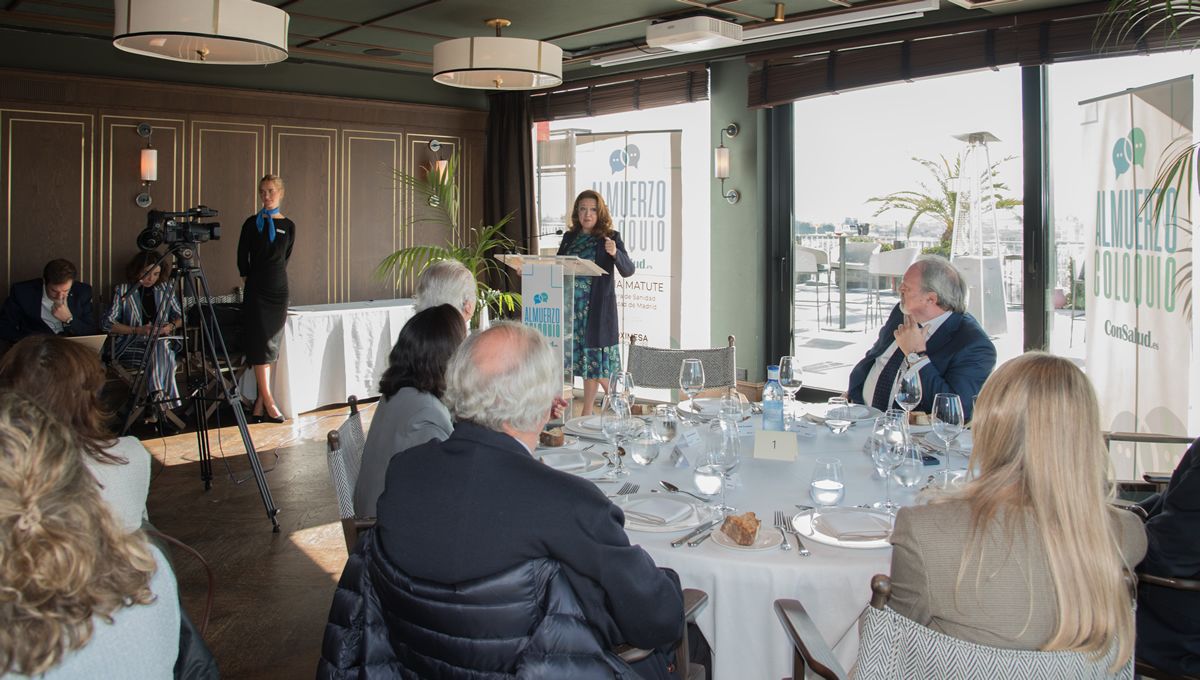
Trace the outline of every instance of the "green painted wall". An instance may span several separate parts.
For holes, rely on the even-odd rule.
[[[719,180],[712,180],[711,203],[711,327],[713,347],[724,346],[728,334],[736,335],[738,368],[746,369],[748,380],[765,381],[764,335],[764,278],[761,274],[766,248],[763,236],[763,221],[758,194],[758,112],[746,109],[748,66],[743,60],[711,63],[710,76],[710,118],[714,129],[710,144],[714,149],[722,140],[721,129],[732,121],[740,127],[738,136],[723,141],[730,150],[730,179],[726,180],[726,189],[736,189],[742,194],[739,202],[732,206],[721,196]]]
[[[106,39],[0,29],[0,66],[76,74],[109,76],[134,79],[359,98],[449,106],[484,110],[488,107],[486,97],[477,91],[444,86],[433,82],[431,76],[300,62],[296,59],[265,66],[223,66],[179,63],[130,54],[117,49]]]

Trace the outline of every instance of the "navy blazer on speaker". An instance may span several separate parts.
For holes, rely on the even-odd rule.
[[[0,339],[15,342],[31,334],[52,334],[52,329],[41,319],[41,305],[44,286],[41,278],[14,283],[0,313]],[[75,280],[68,295],[67,304],[73,318],[71,323],[64,328],[63,334],[74,336],[94,335],[98,333],[92,309],[92,287],[88,284]]]
[[[977,395],[996,364],[996,348],[976,320],[970,314],[957,312],[951,314],[927,341],[926,352],[931,362],[920,370],[922,386],[922,399],[916,410],[930,412],[935,393],[955,393],[961,397],[965,419],[971,420],[973,407],[972,398]],[[903,321],[904,316],[897,303],[880,332],[876,342],[851,372],[847,394],[852,403],[870,404],[863,394],[863,385],[875,361],[895,340],[894,333]]]

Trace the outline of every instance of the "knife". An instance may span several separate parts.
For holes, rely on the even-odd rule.
[[[702,533],[715,527],[724,518],[720,518],[701,525],[681,538],[671,542],[671,547],[679,547]]]
[[[697,538],[687,543],[688,547],[695,547],[702,543],[706,540],[711,537],[712,533],[716,530],[716,527],[710,527],[706,532]]]

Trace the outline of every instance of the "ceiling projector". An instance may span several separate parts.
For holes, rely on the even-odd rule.
[[[736,45],[742,43],[742,27],[734,23],[704,16],[697,16],[677,20],[653,24],[647,28],[646,41],[648,46],[682,52],[692,52],[716,49]]]

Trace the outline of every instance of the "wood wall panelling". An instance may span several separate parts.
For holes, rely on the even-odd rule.
[[[266,124],[259,124],[192,119],[190,127],[190,157],[188,207],[203,205],[219,211],[217,219],[222,226],[221,238],[202,244],[199,250],[211,293],[215,295],[223,294],[242,284],[236,261],[237,245],[242,223],[258,210],[257,183],[267,170]],[[297,274],[291,271],[289,280]]]
[[[2,156],[0,210],[4,234],[0,275],[0,290],[6,291],[13,282],[40,277],[44,264],[51,259],[68,258],[79,268],[81,280],[88,281],[95,276],[96,265],[94,255],[97,238],[94,227],[94,115],[37,110],[0,109],[0,152]]]
[[[343,260],[347,265],[339,300],[359,300],[394,298],[401,292],[391,279],[381,279],[375,276],[376,268],[385,256],[402,247],[401,235],[402,221],[400,191],[393,177],[393,169],[403,168],[403,133],[396,132],[343,129],[342,134],[343,183],[342,226]]]
[[[271,170],[285,181],[284,213],[296,223],[297,239],[289,264],[289,290],[292,305],[314,304],[335,301],[334,291],[338,269],[336,243],[337,237],[337,193],[336,180],[338,132],[335,128],[287,126],[271,126]]]
[[[155,118],[125,115],[101,115],[99,215],[101,238],[99,273],[94,283],[97,296],[106,302],[110,299],[113,286],[124,281],[125,265],[138,250],[135,239],[147,225],[147,215],[150,210],[170,212],[179,211],[191,206],[184,205],[184,160],[185,120],[181,118]],[[151,208],[141,208],[134,203],[135,196],[143,190],[139,172],[140,152],[147,142],[137,134],[136,127],[141,121],[152,125],[151,143],[158,152],[158,179],[145,189],[152,197]]]

